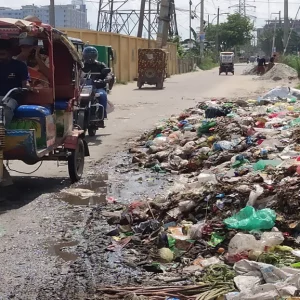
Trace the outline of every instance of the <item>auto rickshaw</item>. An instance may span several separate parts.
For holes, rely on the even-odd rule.
[[[39,79],[31,76],[30,81],[32,89],[13,89],[7,93],[0,104],[0,185],[7,185],[11,179],[3,163],[4,161],[19,160],[29,165],[44,161],[67,161],[70,179],[74,182],[79,181],[83,173],[85,157],[90,155],[87,143],[84,139],[84,131],[73,122],[73,113],[76,108],[80,90],[80,71],[83,66],[79,55],[71,42],[58,30],[40,22],[32,22],[18,19],[0,18],[0,39],[10,39],[16,55],[19,51],[19,38],[30,37],[36,37],[49,59],[50,79],[45,86],[36,85]],[[12,97],[15,92],[21,93],[19,105],[14,112],[14,117],[10,123],[5,125],[5,105],[3,100],[8,97]]]
[[[220,55],[220,61],[219,74],[220,76],[223,72],[224,73],[227,75],[229,74],[227,73],[232,73],[233,76],[234,74],[234,53],[232,52],[221,52]]]
[[[137,85],[140,90],[144,84],[152,85],[156,85],[156,89],[163,89],[163,84],[166,77],[167,63],[167,53],[162,49],[138,49],[138,72]]]

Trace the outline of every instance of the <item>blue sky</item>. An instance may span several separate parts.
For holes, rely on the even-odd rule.
[[[264,21],[270,17],[271,13],[276,13],[281,10],[283,15],[283,0],[269,0],[269,5],[267,0],[247,0],[247,5],[256,6],[256,9],[252,8],[248,8],[248,13],[256,16],[255,27],[260,27],[264,25]],[[189,0],[175,0],[175,4],[178,9],[177,12],[177,19],[179,31],[183,38],[188,38],[189,34],[188,28],[189,24],[189,15],[188,11],[189,7]],[[220,6],[220,12],[223,13],[234,12],[234,8],[228,8],[231,6],[238,4],[238,0],[205,0],[205,17],[207,20],[207,14],[210,14],[210,21],[214,18],[217,11],[217,7]],[[91,24],[93,30],[96,28],[97,12],[97,0],[86,0],[88,9],[88,19]],[[45,5],[49,4],[49,0],[13,0],[9,7],[18,8],[22,5],[30,4],[34,3],[36,5]],[[300,2],[296,0],[289,0],[289,17],[294,18]],[[130,9],[134,8],[139,9],[140,0],[129,0],[127,4],[123,8]],[[71,0],[55,0],[55,4],[66,4],[71,2]],[[196,28],[199,24],[199,18],[192,21],[192,27]],[[7,0],[0,0],[0,6],[7,6]],[[193,10],[201,0],[192,0],[193,4]],[[226,19],[226,15],[220,15],[220,21],[222,22]],[[199,17],[200,11],[200,5],[197,6],[196,13]],[[276,15],[272,15],[272,19],[276,17]],[[215,18],[214,23],[217,22]],[[104,0],[106,3],[108,0]]]

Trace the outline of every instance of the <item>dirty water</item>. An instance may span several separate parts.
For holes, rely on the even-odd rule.
[[[171,175],[157,173],[137,168],[133,169],[129,162],[130,156],[125,154],[112,158],[109,165],[117,167],[107,168],[102,165],[96,166],[93,173],[83,180],[69,189],[65,189],[62,193],[58,194],[58,199],[68,203],[68,204],[77,206],[78,205],[86,206],[103,205],[107,203],[107,199],[112,199],[117,202],[127,204],[129,201],[138,200],[144,197],[154,197],[163,193],[166,193],[168,187],[172,182]],[[123,163],[119,164],[121,160]]]
[[[80,243],[77,241],[68,241],[70,242],[65,242],[55,243],[51,244],[48,248],[48,251],[50,255],[59,257],[60,258],[66,262],[73,261],[74,261],[79,257],[77,254],[70,252],[70,249],[65,249],[67,248],[74,247],[78,245]]]

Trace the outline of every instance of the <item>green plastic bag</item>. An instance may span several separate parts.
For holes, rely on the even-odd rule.
[[[279,165],[282,161],[278,160],[260,160],[253,165],[253,169],[256,171],[260,171],[264,170],[267,166],[271,166],[275,167]]]
[[[201,126],[198,129],[198,133],[197,131],[198,136],[202,136],[202,134],[210,132],[209,131],[209,129],[215,126],[216,126],[217,123],[214,121],[209,122],[209,121],[207,122],[203,122]]]
[[[255,211],[255,209],[251,206],[247,206],[240,211],[240,212],[233,216],[224,220],[225,225],[229,228],[238,229],[249,231],[254,230],[267,230],[273,228],[275,223],[276,215],[274,210],[268,208],[260,210]]]

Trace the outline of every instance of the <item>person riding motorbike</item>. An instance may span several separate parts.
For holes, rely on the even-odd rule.
[[[106,84],[108,82],[112,79],[111,74],[102,74],[103,69],[107,67],[104,62],[98,62],[98,52],[96,48],[91,46],[88,46],[84,48],[82,55],[83,57],[84,64],[83,73],[98,73],[90,76],[96,89],[95,93],[99,95],[98,100],[100,105],[104,106],[104,119],[108,118],[107,117],[106,109],[108,101],[107,99]],[[104,128],[104,120],[102,120],[100,126],[102,128]]]
[[[30,88],[29,83],[29,75],[27,67],[25,63],[12,58],[12,54],[10,42],[5,40],[1,40],[0,43],[0,101],[4,104],[5,124],[6,128],[13,118],[15,109],[18,107],[20,98],[19,100],[20,95],[15,93],[7,98],[3,100],[4,96],[11,90],[15,88]]]

